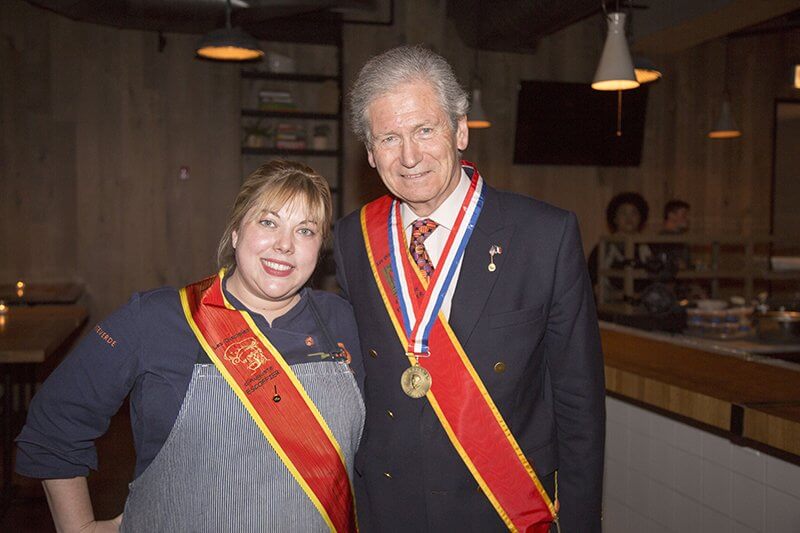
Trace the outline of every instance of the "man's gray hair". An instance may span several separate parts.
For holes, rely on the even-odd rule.
[[[406,83],[420,81],[428,82],[438,95],[442,108],[449,118],[452,130],[456,130],[459,118],[467,114],[469,107],[468,95],[459,83],[451,66],[443,57],[420,45],[396,47],[372,58],[362,67],[349,94],[350,116],[352,129],[359,139],[367,145],[371,145],[371,133],[368,112],[369,105],[376,99],[390,92],[400,85]]]

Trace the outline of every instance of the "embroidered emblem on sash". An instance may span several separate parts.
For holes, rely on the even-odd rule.
[[[224,358],[235,364],[245,364],[249,370],[254,371],[261,367],[265,363],[269,360],[259,346],[257,341],[254,337],[250,337],[241,341],[234,343],[227,347],[224,353]]]

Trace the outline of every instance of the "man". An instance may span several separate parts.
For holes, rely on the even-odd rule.
[[[576,219],[572,214],[526,197],[497,191],[485,184],[472,164],[458,160],[468,143],[467,97],[445,59],[421,47],[398,47],[371,59],[362,69],[349,96],[354,129],[365,144],[368,160],[390,192],[337,224],[335,249],[338,282],[355,309],[365,356],[367,421],[356,461],[356,490],[360,524],[363,531],[547,531],[557,508],[562,532],[600,532],[604,436],[604,376],[595,311]]]
[[[663,212],[663,227],[662,234],[681,234],[689,231],[690,217],[690,204],[684,201],[677,199],[673,199],[665,204]]]
[[[679,236],[688,232],[690,223],[690,204],[677,198],[666,203],[663,210],[663,227],[659,234],[671,236]],[[690,247],[684,243],[676,242],[674,243],[661,243],[653,247],[654,255],[673,272],[688,268],[691,263]]]

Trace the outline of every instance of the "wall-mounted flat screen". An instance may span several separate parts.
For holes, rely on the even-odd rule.
[[[637,166],[641,163],[647,101],[647,87],[622,92],[621,121],[621,136],[617,135],[618,92],[593,90],[588,83],[577,83],[542,81],[521,81],[519,90],[514,155],[514,164],[617,166]]]

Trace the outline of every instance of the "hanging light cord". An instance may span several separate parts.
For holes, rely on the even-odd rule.
[[[609,17],[609,14],[607,10],[606,2],[605,0],[601,0],[601,6],[604,16],[604,17],[607,21]],[[619,12],[619,0],[616,0],[615,6],[615,12]],[[629,0],[629,6],[630,4],[630,0]]]
[[[231,10],[232,12],[231,0],[226,0],[226,28],[230,29],[232,28],[231,21]]]

